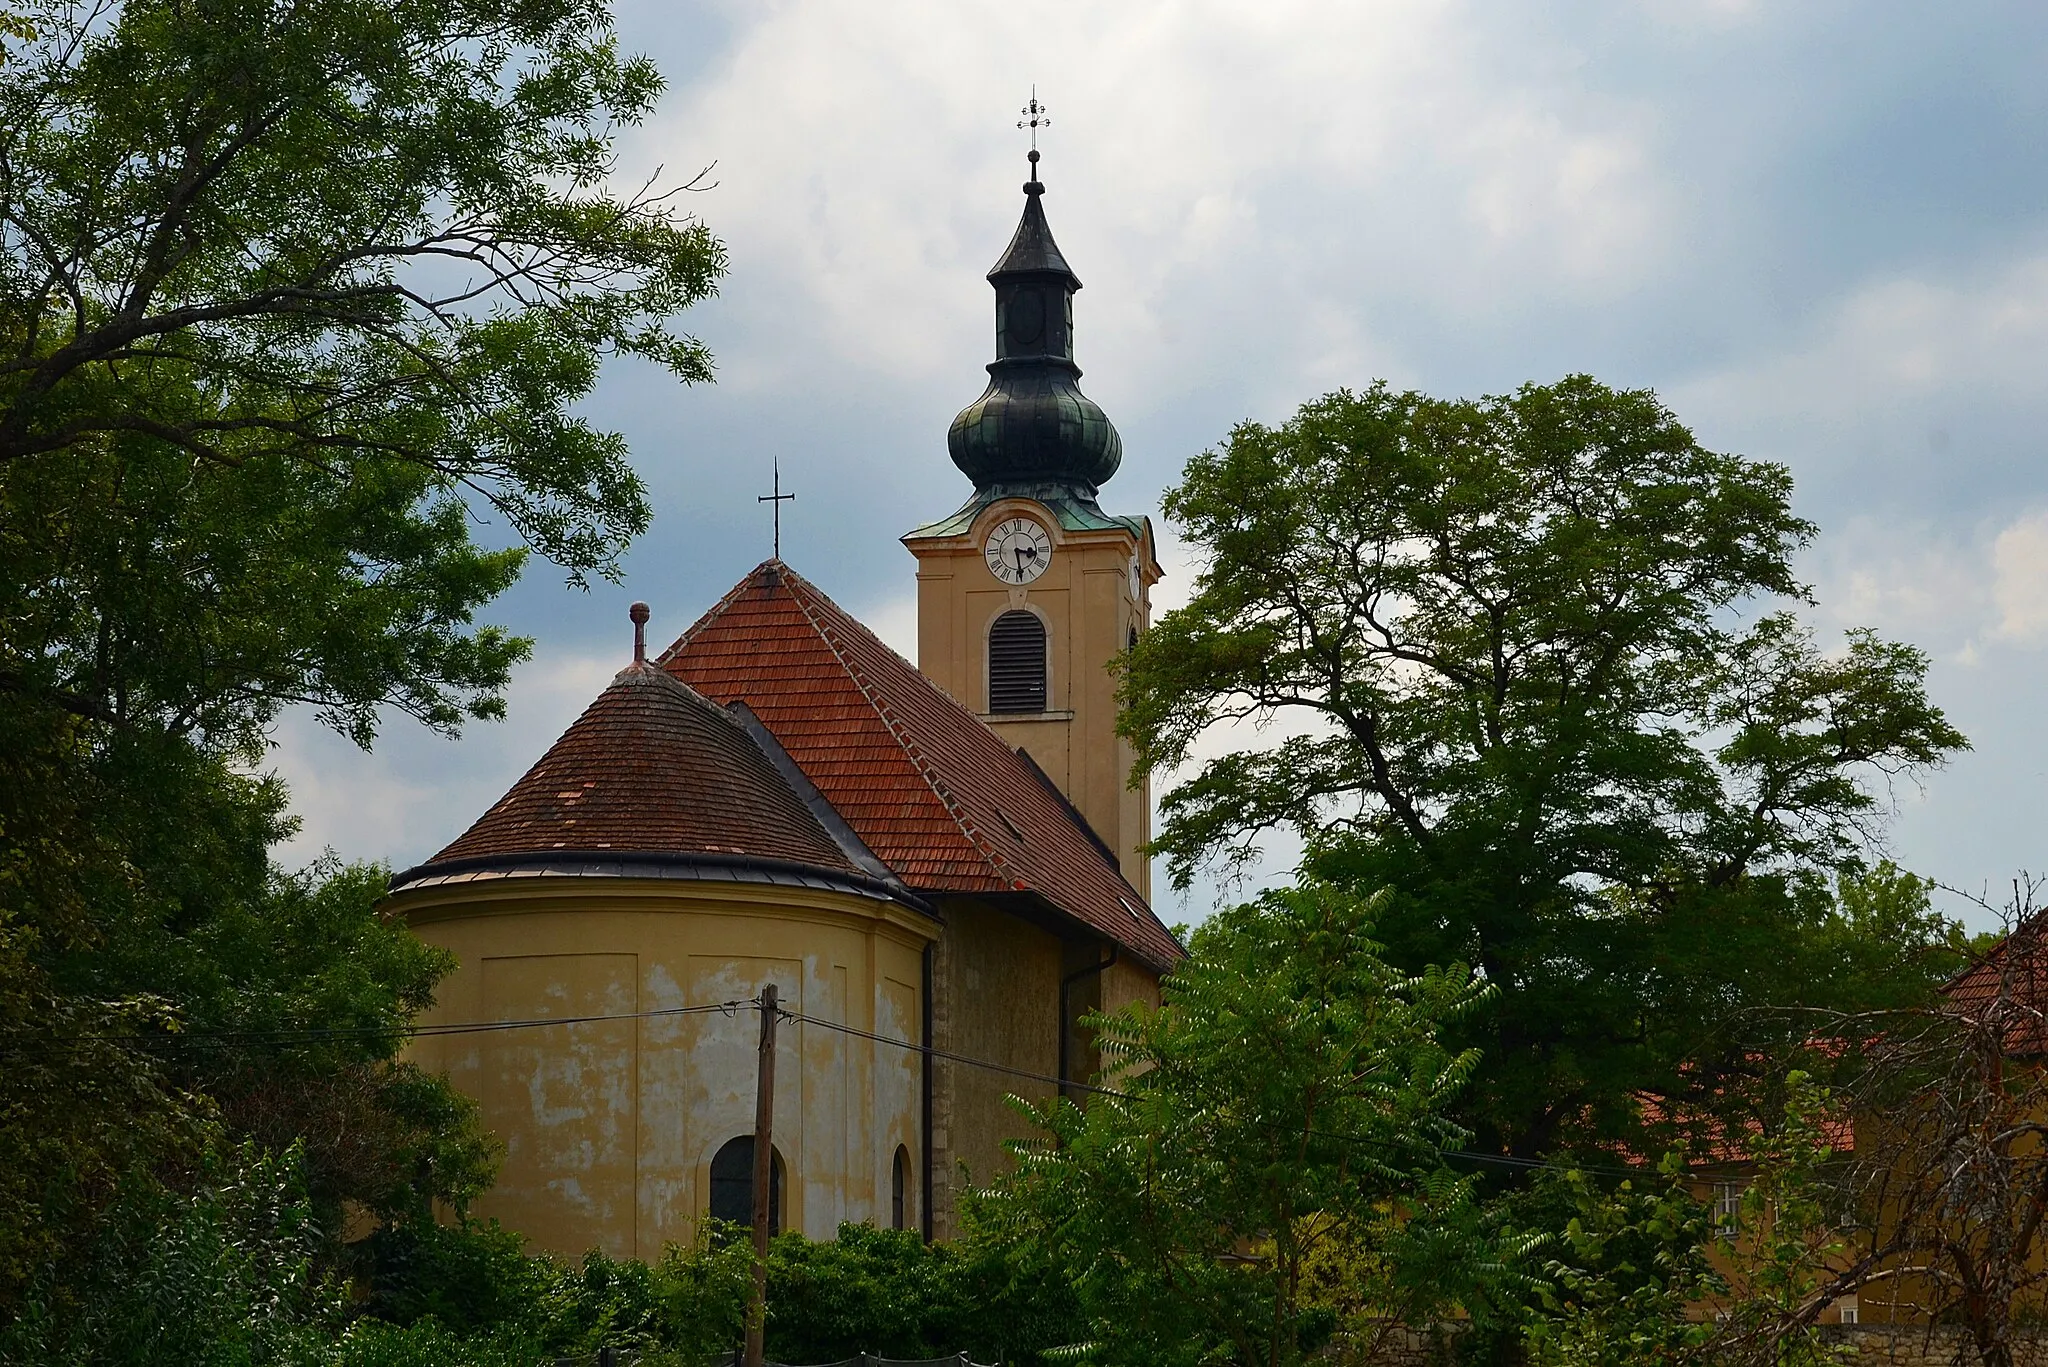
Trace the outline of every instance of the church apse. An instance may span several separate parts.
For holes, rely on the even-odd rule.
[[[713,1165],[721,1148],[753,1131],[756,1022],[751,1012],[691,1009],[746,1002],[772,981],[796,1018],[782,1033],[775,1100],[787,1227],[828,1238],[841,1222],[892,1218],[891,1168],[899,1148],[923,1153],[919,1036],[923,951],[939,928],[928,907],[898,882],[863,867],[821,822],[739,718],[638,658],[513,789],[437,860],[396,879],[393,902],[422,937],[454,953],[458,963],[426,1025],[475,1022],[504,1028],[421,1039],[413,1055],[475,1097],[505,1149],[500,1181],[474,1207],[557,1253],[656,1257],[665,1241],[688,1240],[710,1208]],[[835,1023],[899,1042],[899,1048],[829,1029]]]

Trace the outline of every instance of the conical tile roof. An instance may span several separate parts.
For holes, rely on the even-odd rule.
[[[735,716],[656,666],[641,663],[624,670],[512,788],[459,838],[435,856],[432,865],[500,856],[543,856],[565,850],[773,860],[843,874],[861,874]]]

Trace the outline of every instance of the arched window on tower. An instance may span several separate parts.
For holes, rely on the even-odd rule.
[[[907,1230],[912,1210],[910,1167],[910,1157],[906,1147],[899,1145],[894,1155],[891,1180],[891,1228],[897,1230]]]
[[[1013,609],[998,616],[990,627],[988,653],[989,705],[990,713],[1039,713],[1048,710],[1046,631],[1043,623],[1034,613]]]
[[[750,1225],[753,1218],[753,1186],[754,1140],[752,1135],[743,1135],[730,1140],[719,1149],[712,1161],[710,1175],[710,1214],[713,1218],[741,1225]],[[779,1152],[771,1151],[771,1175],[769,1199],[769,1231],[772,1236],[781,1231],[781,1204],[785,1182],[784,1163]]]

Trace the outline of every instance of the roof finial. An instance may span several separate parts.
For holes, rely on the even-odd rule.
[[[1036,99],[1035,82],[1032,86],[1030,102],[1019,111],[1027,117],[1018,120],[1017,127],[1030,130],[1031,144],[1027,157],[1031,167],[1029,180],[1023,188],[1027,194],[1040,194],[1044,189],[1037,176],[1037,165],[1041,157],[1036,145],[1037,132],[1040,127],[1049,125],[1050,121],[1045,107]]]
[[[649,604],[643,602],[633,602],[629,609],[629,616],[634,625],[634,655],[633,662],[636,667],[644,666],[646,661],[645,626],[650,616]]]

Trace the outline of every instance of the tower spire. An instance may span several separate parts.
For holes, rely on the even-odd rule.
[[[1081,371],[1072,356],[1073,295],[1083,287],[1054,242],[1041,205],[1045,186],[1037,179],[1037,130],[1050,122],[1034,90],[1017,126],[1032,131],[1031,179],[1024,184],[1025,208],[1006,251],[987,277],[996,294],[996,359],[986,367],[991,379],[982,396],[957,415],[948,433],[948,449],[956,465],[973,480],[979,493],[1016,492],[1038,497],[1068,495],[1090,500],[1121,463],[1121,439],[1102,410],[1078,390]]]

